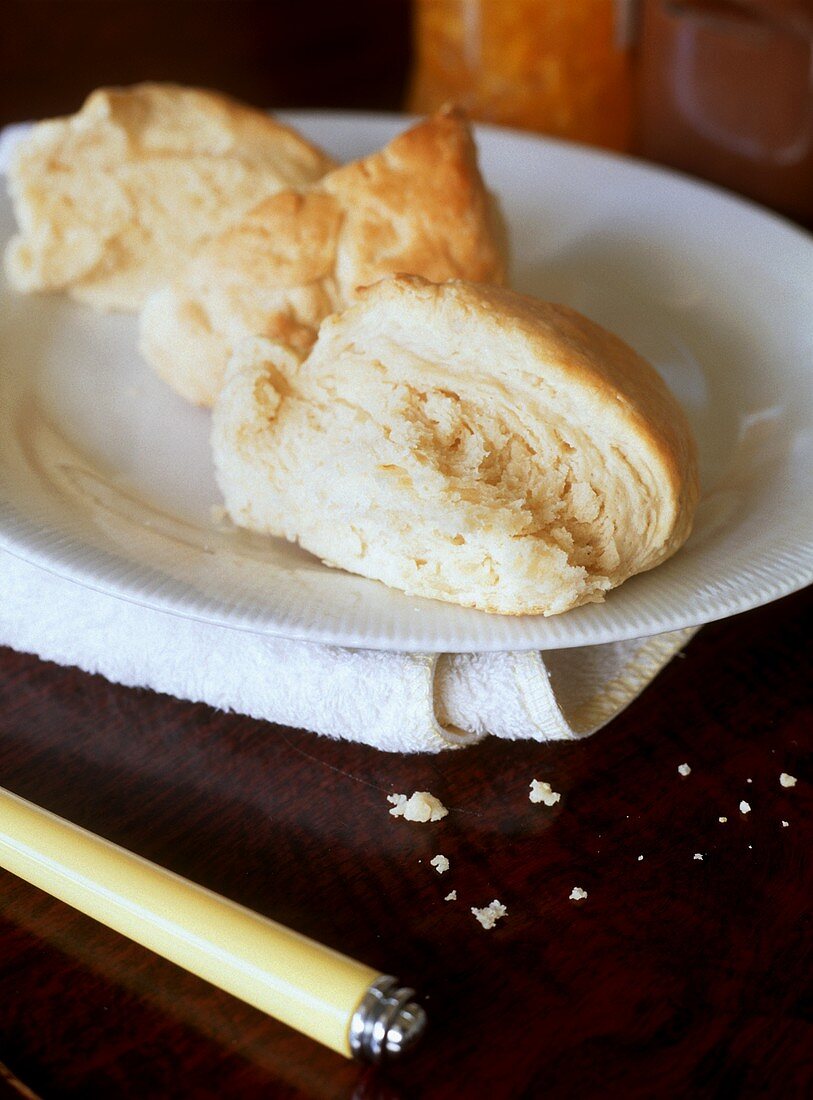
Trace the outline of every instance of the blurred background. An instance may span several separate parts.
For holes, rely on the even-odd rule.
[[[750,197],[808,225],[813,224],[813,0],[344,0],[343,4],[324,0],[5,0],[0,45],[0,124],[73,112],[94,87],[153,79],[213,87],[259,106],[333,108],[425,112],[451,99],[465,106],[475,118],[627,152],[682,169]]]

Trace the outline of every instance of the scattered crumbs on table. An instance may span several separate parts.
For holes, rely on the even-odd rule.
[[[780,775],[779,780],[781,785],[786,788],[794,787],[797,783],[797,778],[787,773],[783,772]]]
[[[489,930],[493,928],[497,921],[507,914],[507,908],[495,898],[487,907],[479,909],[475,907],[471,907],[471,912],[484,929]]]
[[[788,821],[783,819],[782,821],[781,819],[781,825],[784,827],[789,827],[789,823]]]
[[[727,816],[721,816],[717,820],[721,823],[727,823],[728,819]]]
[[[403,816],[405,820],[419,822],[433,822],[439,820],[448,814],[447,808],[434,796],[430,792],[422,791],[416,791],[408,798],[403,794],[393,794],[386,797],[393,807],[389,812],[392,816]]]
[[[704,857],[702,853],[698,852],[697,852],[693,854],[693,859],[698,861],[702,861]]]
[[[746,801],[742,800],[739,805],[739,809],[742,814],[747,814],[751,812],[751,808],[750,804]]]
[[[587,891],[580,887],[574,886],[569,896],[569,900],[585,900],[588,896]]]
[[[533,803],[543,803],[547,806],[552,806],[561,800],[561,794],[552,790],[551,785],[544,781],[540,781],[533,779],[530,784],[529,800]]]
[[[457,892],[454,888],[451,892],[444,897],[444,901],[453,901],[457,900]]]
[[[430,865],[434,867],[438,874],[444,874],[449,868],[450,864],[448,858],[442,854],[436,854],[430,862]]]
[[[683,763],[678,766],[678,771],[680,775],[686,777],[691,773],[691,766],[687,763]]]

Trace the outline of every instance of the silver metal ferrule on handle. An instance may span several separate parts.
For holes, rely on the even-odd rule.
[[[409,988],[400,988],[396,978],[382,974],[368,989],[351,1018],[349,1033],[349,1044],[354,1057],[361,1061],[377,1064],[399,1057],[416,1045],[426,1029],[427,1019],[423,1008],[412,1000],[416,992]]]

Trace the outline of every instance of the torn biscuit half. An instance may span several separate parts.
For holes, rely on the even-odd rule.
[[[674,554],[688,536],[698,495],[696,448],[683,410],[654,369],[619,339],[566,306],[548,304],[498,287],[398,276],[365,289],[356,305],[325,320],[314,348],[303,358],[284,346],[252,339],[234,356],[214,414],[213,441],[217,475],[231,519],[239,526],[294,541],[326,562],[410,593],[503,614],[557,613],[604,598],[607,591]]]
[[[336,165],[302,136],[263,112],[216,93],[170,84],[145,83],[125,88],[101,88],[90,95],[76,115],[37,123],[15,148],[8,174],[9,189],[19,229],[6,250],[6,268],[12,285],[23,292],[67,290],[73,297],[101,309],[137,311],[148,294],[178,273],[202,241],[221,232],[262,199],[285,188],[308,186]]]

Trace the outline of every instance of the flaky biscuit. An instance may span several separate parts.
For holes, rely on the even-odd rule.
[[[567,307],[545,303],[499,288],[454,281],[438,285],[413,277],[395,277],[365,289],[355,306],[326,320],[307,358],[271,341],[248,340],[233,358],[214,413],[213,444],[217,475],[230,516],[240,526],[295,541],[327,562],[410,593],[504,614],[557,613],[604,598],[606,591],[669,557],[688,538],[698,494],[696,448],[683,411],[654,369],[619,339]]]
[[[145,84],[119,89],[100,89],[90,95],[77,115],[38,123],[17,147],[9,171],[9,188],[20,231],[7,246],[6,267],[11,282],[22,291],[67,289],[76,298],[103,309],[137,310],[148,293],[174,276],[202,240],[222,231],[261,199],[284,188],[305,186],[320,178],[335,163],[296,133],[259,111],[215,93],[168,84]]]
[[[221,235],[206,243],[174,282],[151,296],[142,313],[140,347],[158,374],[189,401],[209,406],[215,400],[231,351],[249,334],[289,343],[303,351],[313,340],[323,317],[354,302],[357,288],[393,273],[415,273],[438,282],[457,277],[484,282],[502,282],[505,273],[504,236],[498,214],[479,174],[475,146],[465,117],[453,110],[445,110],[399,135],[379,152],[333,171],[304,193],[284,192],[267,199]]]

